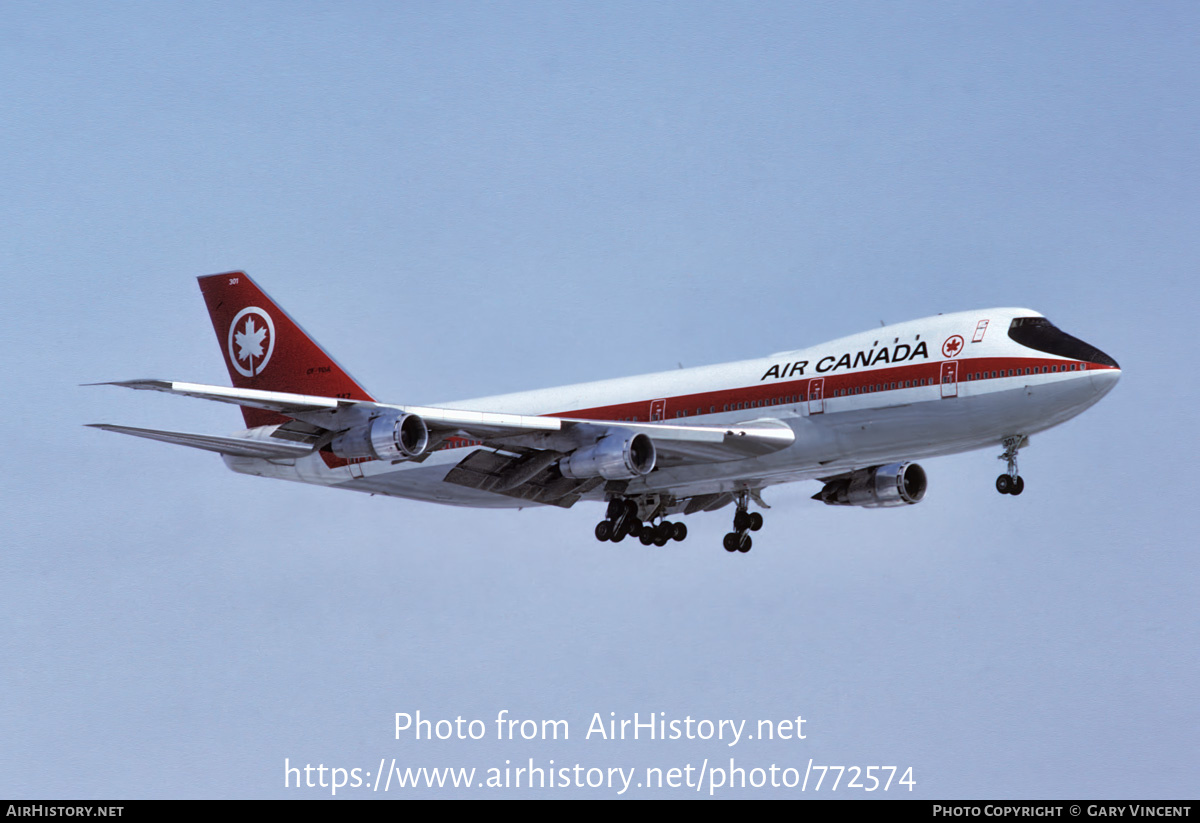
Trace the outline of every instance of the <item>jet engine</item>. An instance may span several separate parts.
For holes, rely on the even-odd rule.
[[[331,441],[330,448],[337,456],[348,459],[363,458],[393,461],[410,459],[421,456],[426,450],[429,440],[428,428],[422,418],[414,414],[393,412],[374,417],[365,424],[350,429],[340,434]]]
[[[873,508],[898,506],[917,503],[922,499],[927,487],[927,479],[924,471],[917,463],[903,462],[863,469],[829,479],[823,489],[811,498],[832,505],[843,505]]]
[[[563,458],[559,463],[560,470],[564,476],[575,479],[585,479],[599,476],[611,480],[631,479],[649,474],[653,469],[656,461],[656,450],[651,439],[646,434],[617,430],[608,433],[598,440],[595,445],[577,450]]]

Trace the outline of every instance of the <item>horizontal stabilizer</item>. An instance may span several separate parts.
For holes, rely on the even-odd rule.
[[[266,440],[155,430],[106,424],[86,424],[95,428],[219,453],[224,455],[268,459],[281,459],[301,457],[312,452],[312,446],[279,440]]]

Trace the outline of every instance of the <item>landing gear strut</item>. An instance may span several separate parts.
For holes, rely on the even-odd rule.
[[[1016,435],[1005,438],[1002,442],[1006,449],[998,458],[1007,462],[1007,473],[998,476],[995,484],[998,492],[1002,494],[1019,495],[1023,492],[1025,485],[1024,480],[1019,475],[1017,463],[1017,457],[1019,449],[1028,444],[1028,436]]]
[[[750,491],[740,491],[736,495],[737,506],[733,523],[734,531],[727,534],[722,542],[727,552],[749,552],[753,542],[748,532],[761,530],[763,523],[763,517],[759,512],[748,512]]]
[[[627,535],[636,537],[645,545],[665,546],[670,540],[681,541],[686,538],[688,531],[685,523],[674,523],[663,519],[656,525],[641,520],[639,516],[639,506],[635,500],[626,498],[615,498],[609,501],[606,519],[597,524],[595,531],[596,538],[601,541],[621,542]]]

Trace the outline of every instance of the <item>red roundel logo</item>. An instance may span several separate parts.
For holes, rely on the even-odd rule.
[[[246,377],[253,377],[262,373],[272,355],[275,341],[273,321],[266,311],[257,307],[248,307],[237,313],[229,327],[227,347],[230,360],[237,372]]]
[[[943,344],[942,351],[943,355],[948,358],[956,357],[963,350],[964,344],[964,337],[957,335],[949,337]]]

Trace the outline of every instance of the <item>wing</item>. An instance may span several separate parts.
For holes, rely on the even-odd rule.
[[[189,396],[277,413],[289,419],[284,425],[249,430],[244,436],[228,438],[140,429],[102,424],[98,428],[234,455],[271,458],[296,457],[325,448],[344,458],[370,458],[394,461],[421,460],[452,437],[478,441],[494,451],[474,451],[449,472],[445,481],[544,503],[571,505],[581,495],[605,480],[632,480],[656,467],[721,462],[762,456],[790,446],[796,437],[787,423],[769,418],[722,426],[656,422],[645,423],[524,415],[433,407],[383,404],[371,401],[148,379],[100,384]]]

